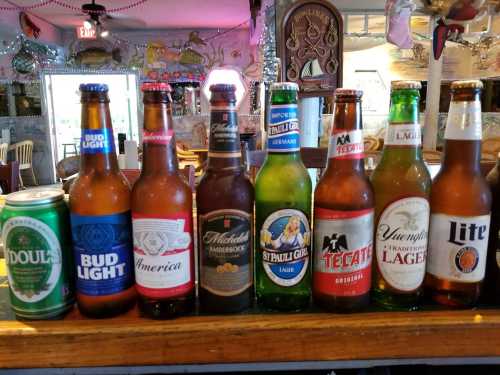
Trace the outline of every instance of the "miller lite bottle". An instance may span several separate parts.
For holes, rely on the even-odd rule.
[[[316,188],[314,203],[314,231],[313,296],[316,304],[330,311],[345,312],[360,310],[369,304],[373,242],[374,200],[373,189],[364,171],[364,149],[362,129],[361,102],[362,91],[337,88],[335,95],[334,121],[330,140],[328,165]]]
[[[382,157],[371,177],[376,198],[375,219],[375,242],[372,295],[375,302],[385,308],[395,310],[413,310],[419,307],[423,293],[423,283],[425,272],[430,207],[429,198],[431,183],[430,175],[424,163],[421,145],[421,128],[419,122],[419,96],[420,82],[412,81],[394,81],[391,86],[391,103],[389,119]]]
[[[451,307],[460,307],[473,306],[480,296],[481,286],[485,273],[491,209],[491,192],[486,180],[483,176],[480,169],[482,128],[480,95],[483,84],[479,81],[458,81],[451,84],[452,96],[445,134],[445,150],[442,168],[433,181],[431,196],[431,217],[427,271],[425,283],[428,296],[437,303]]]

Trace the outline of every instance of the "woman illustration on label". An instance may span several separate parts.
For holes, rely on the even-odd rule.
[[[290,217],[283,231],[277,239],[275,240],[272,239],[272,233],[265,229],[263,229],[261,234],[261,238],[263,242],[262,246],[270,245],[275,250],[285,251],[299,248],[307,246],[309,243],[309,232],[306,232],[303,237],[300,231],[300,218],[294,215]]]

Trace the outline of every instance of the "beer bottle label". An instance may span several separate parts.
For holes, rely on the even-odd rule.
[[[2,236],[5,249],[5,258],[13,308],[22,315],[47,312],[61,307],[69,303],[74,303],[68,285],[61,285],[61,276],[65,272],[62,268],[62,252],[61,245],[57,236],[48,225],[41,221],[27,216],[10,217],[3,225]]]
[[[241,157],[241,150],[237,117],[237,113],[234,106],[211,106],[210,109],[211,113],[210,128],[209,149],[208,156],[218,158],[234,158]]]
[[[272,105],[270,113],[270,123],[268,127],[268,151],[273,152],[295,152],[300,150],[299,125],[296,104],[286,104],[284,105]]]
[[[157,217],[152,215],[132,214],[134,249],[134,254],[136,289],[141,295],[152,298],[166,298],[180,296],[187,294],[194,288],[193,249],[192,233],[190,211],[166,217]]]
[[[342,131],[338,131],[334,130],[333,134],[330,138],[328,153],[328,158],[345,159],[362,159],[364,156],[364,147],[362,130]]]
[[[130,212],[118,213],[120,214],[87,216],[71,214],[71,223],[77,278],[77,290],[81,293],[92,296],[101,296],[115,294],[130,288],[133,284],[133,272]]]
[[[370,209],[354,211],[339,211],[320,208],[316,208],[314,224],[314,290],[323,294],[338,296],[356,296],[365,294],[369,292],[371,283],[371,268],[373,245],[373,228],[374,210]]]
[[[420,124],[411,123],[413,124],[391,124],[387,127],[385,140],[384,143],[385,145],[406,146],[421,146],[421,128]]]
[[[410,197],[395,201],[387,206],[381,214],[376,230],[376,253],[378,269],[385,280],[392,288],[403,291],[412,291],[420,287],[423,281],[425,274],[429,221],[429,204],[426,199],[419,197]]]
[[[309,265],[311,235],[309,221],[305,214],[300,211],[292,209],[283,209],[275,212],[268,216],[264,222],[260,231],[260,244],[262,252],[262,258],[264,271],[271,281],[280,286],[289,287],[294,286],[301,282],[307,272]]]
[[[199,216],[200,234],[199,242],[201,247],[200,258],[200,287],[218,296],[234,296],[242,293],[252,286],[253,282],[252,255],[252,215],[244,211],[229,209],[215,211]]]
[[[485,273],[490,220],[490,215],[485,215],[473,217],[467,217],[453,216],[442,214],[431,214],[431,220],[429,246],[429,252],[427,264],[427,272],[441,279],[458,282],[478,282],[483,280]]]
[[[96,154],[100,153],[107,154],[115,151],[115,147],[112,132],[112,130],[108,128],[101,128],[99,129],[82,129],[81,145],[80,149],[82,154]]]
[[[152,132],[144,130],[143,133],[143,143],[146,144],[153,144],[168,145],[170,142],[174,134],[173,130],[170,129],[156,132]]]
[[[480,101],[470,101],[466,102],[462,101],[458,102],[452,101],[450,104],[449,114],[448,115],[444,138],[451,140],[482,140],[482,124],[481,105]]]

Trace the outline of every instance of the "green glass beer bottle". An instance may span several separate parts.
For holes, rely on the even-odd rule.
[[[270,121],[268,128],[268,151],[266,159],[257,176],[255,185],[256,197],[255,207],[256,219],[256,250],[255,254],[256,272],[256,292],[258,303],[265,308],[276,310],[292,311],[304,309],[309,305],[311,293],[310,249],[311,235],[310,231],[311,199],[312,188],[310,178],[304,165],[301,160],[297,111],[297,100],[298,86],[293,83],[277,83],[272,86]]]
[[[373,263],[372,284],[373,299],[378,304],[387,309],[413,310],[419,307],[423,290],[422,284],[425,274],[430,208],[429,201],[431,182],[430,175],[424,163],[421,146],[421,130],[418,120],[419,96],[420,82],[410,81],[392,81],[391,105],[382,158],[371,176],[371,180],[375,194],[375,254]]]

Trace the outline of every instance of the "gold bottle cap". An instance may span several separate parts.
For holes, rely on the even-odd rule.
[[[483,83],[479,80],[463,80],[461,81],[455,81],[451,83],[451,88],[452,90],[457,89],[468,89],[466,88],[473,89],[482,89],[483,87]]]
[[[420,81],[419,81],[397,80],[399,81],[392,81],[391,84],[391,90],[412,89],[416,89],[418,90],[422,88],[422,85]]]
[[[342,88],[337,88],[334,93],[334,97],[355,97],[359,98],[363,96],[363,91],[361,90]]]

